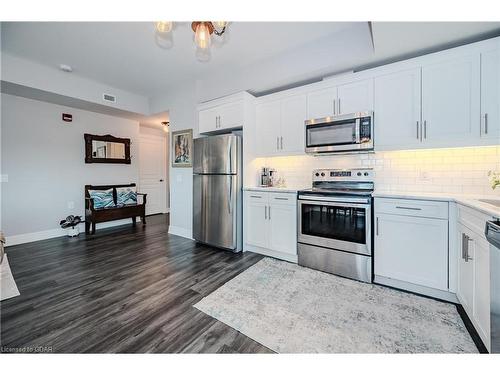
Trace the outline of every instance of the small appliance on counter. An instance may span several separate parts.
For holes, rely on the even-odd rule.
[[[348,170],[322,169],[313,171],[313,185],[311,189],[298,191],[298,264],[307,267],[349,278],[372,283],[372,193],[374,189],[373,174],[372,169],[356,169]]]
[[[260,180],[260,186],[263,187],[270,187],[274,186],[276,172],[275,170],[271,168],[263,167],[261,171]]]

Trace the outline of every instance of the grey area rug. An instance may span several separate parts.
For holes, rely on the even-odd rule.
[[[5,254],[2,262],[0,265],[0,301],[21,295],[20,294],[16,284],[8,262],[7,254]]]
[[[477,353],[477,349],[463,323],[454,305],[379,286],[362,283],[269,258],[260,261],[197,303],[194,307],[241,332],[247,336],[278,353]]]

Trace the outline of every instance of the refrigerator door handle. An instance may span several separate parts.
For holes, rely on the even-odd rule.
[[[232,212],[232,182],[233,176],[230,175],[228,176],[229,180],[229,184],[228,205],[228,209],[230,215]]]

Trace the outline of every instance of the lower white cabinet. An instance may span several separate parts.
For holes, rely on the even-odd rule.
[[[476,229],[484,223],[487,217],[481,218],[480,215],[475,215],[472,209],[464,208],[459,208],[459,220],[457,233],[458,237],[458,275],[457,296],[464,309],[486,347],[490,350],[490,261],[489,244],[482,233]]]
[[[255,191],[245,191],[244,198],[244,250],[255,252],[285,260],[297,262],[297,201],[295,193],[282,193]]]
[[[448,202],[375,198],[374,270],[376,282],[440,298],[445,298],[440,292],[448,292]]]

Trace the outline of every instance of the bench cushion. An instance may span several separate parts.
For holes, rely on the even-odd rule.
[[[95,209],[99,209],[110,208],[115,207],[115,203],[113,197],[113,189],[111,188],[112,189],[102,190],[89,190],[89,195],[94,201],[94,207]]]
[[[136,188],[134,187],[118,187],[116,188],[117,200],[117,206],[132,205],[137,204],[137,197]]]

